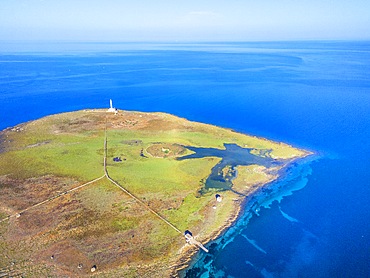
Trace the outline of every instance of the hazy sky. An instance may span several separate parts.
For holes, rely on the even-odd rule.
[[[370,39],[370,0],[234,0],[79,0],[0,0],[0,40],[58,40],[99,41],[231,41],[322,39]]]

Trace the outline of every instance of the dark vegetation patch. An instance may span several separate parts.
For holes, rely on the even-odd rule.
[[[120,142],[122,143],[122,144],[134,146],[135,145],[142,145],[143,141],[142,143],[142,140],[125,140]]]
[[[1,192],[0,197],[0,202],[4,208],[13,211],[22,210],[29,206],[47,199],[71,188],[77,184],[74,180],[67,178],[63,178],[47,175],[39,178],[19,179],[15,179],[8,176],[0,176],[0,188]]]
[[[51,140],[47,140],[47,141],[40,142],[26,146],[26,148],[32,148],[44,145],[51,143]]]
[[[98,115],[90,114],[86,114],[83,116],[77,117],[73,117],[69,118],[67,115],[67,118],[56,120],[56,124],[55,122],[53,129],[55,133],[73,133],[77,132],[95,130],[99,129],[103,129],[105,126],[105,122],[104,118]]]
[[[6,147],[5,146],[7,142],[6,138],[3,133],[2,131],[0,134],[0,154],[6,151]]]
[[[179,209],[184,200],[184,199],[180,197],[174,198],[170,198],[166,197],[164,198],[160,198],[162,199],[155,198],[148,200],[147,201],[148,206],[152,207],[150,208],[154,208],[158,211],[169,210],[175,209]]]

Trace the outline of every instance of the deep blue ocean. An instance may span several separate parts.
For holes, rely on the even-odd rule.
[[[211,254],[197,256],[187,273],[187,277],[370,277],[370,42],[302,42],[178,44],[122,43],[49,43],[39,44],[3,42],[0,46],[0,129],[51,114],[88,108],[106,108],[111,98],[115,107],[126,110],[163,111],[193,120],[230,128],[238,131],[288,143],[312,151],[315,155],[292,166],[283,178],[271,185],[271,188],[280,189],[255,199],[255,207],[246,209],[239,221],[218,240],[208,245]]]

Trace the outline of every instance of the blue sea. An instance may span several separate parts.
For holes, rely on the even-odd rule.
[[[314,155],[291,166],[282,178],[270,185],[271,190],[257,196],[246,206],[243,214],[237,222],[217,240],[208,244],[209,254],[201,253],[196,256],[191,266],[181,274],[188,277],[370,277],[370,42],[323,41],[314,42],[193,43],[163,44],[139,43],[15,43],[3,42],[0,46],[0,129],[51,114],[89,108],[107,108],[111,98],[115,107],[126,110],[163,111],[193,120],[230,128],[245,133],[285,142],[312,151]]]

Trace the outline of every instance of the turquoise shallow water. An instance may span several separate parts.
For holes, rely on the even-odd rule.
[[[238,223],[217,241],[210,244],[211,254],[198,257],[188,277],[367,277],[370,272],[370,204],[369,200],[370,186],[370,150],[370,42],[284,42],[278,43],[155,44],[55,44],[15,45],[3,43],[0,48],[0,129],[50,114],[87,108],[107,107],[111,97],[116,107],[129,110],[164,111],[194,120],[231,128],[237,131],[285,142],[314,151],[316,155],[312,159],[298,163],[289,170],[284,178],[272,186],[273,192],[265,192],[254,200],[252,209],[248,207]]]

